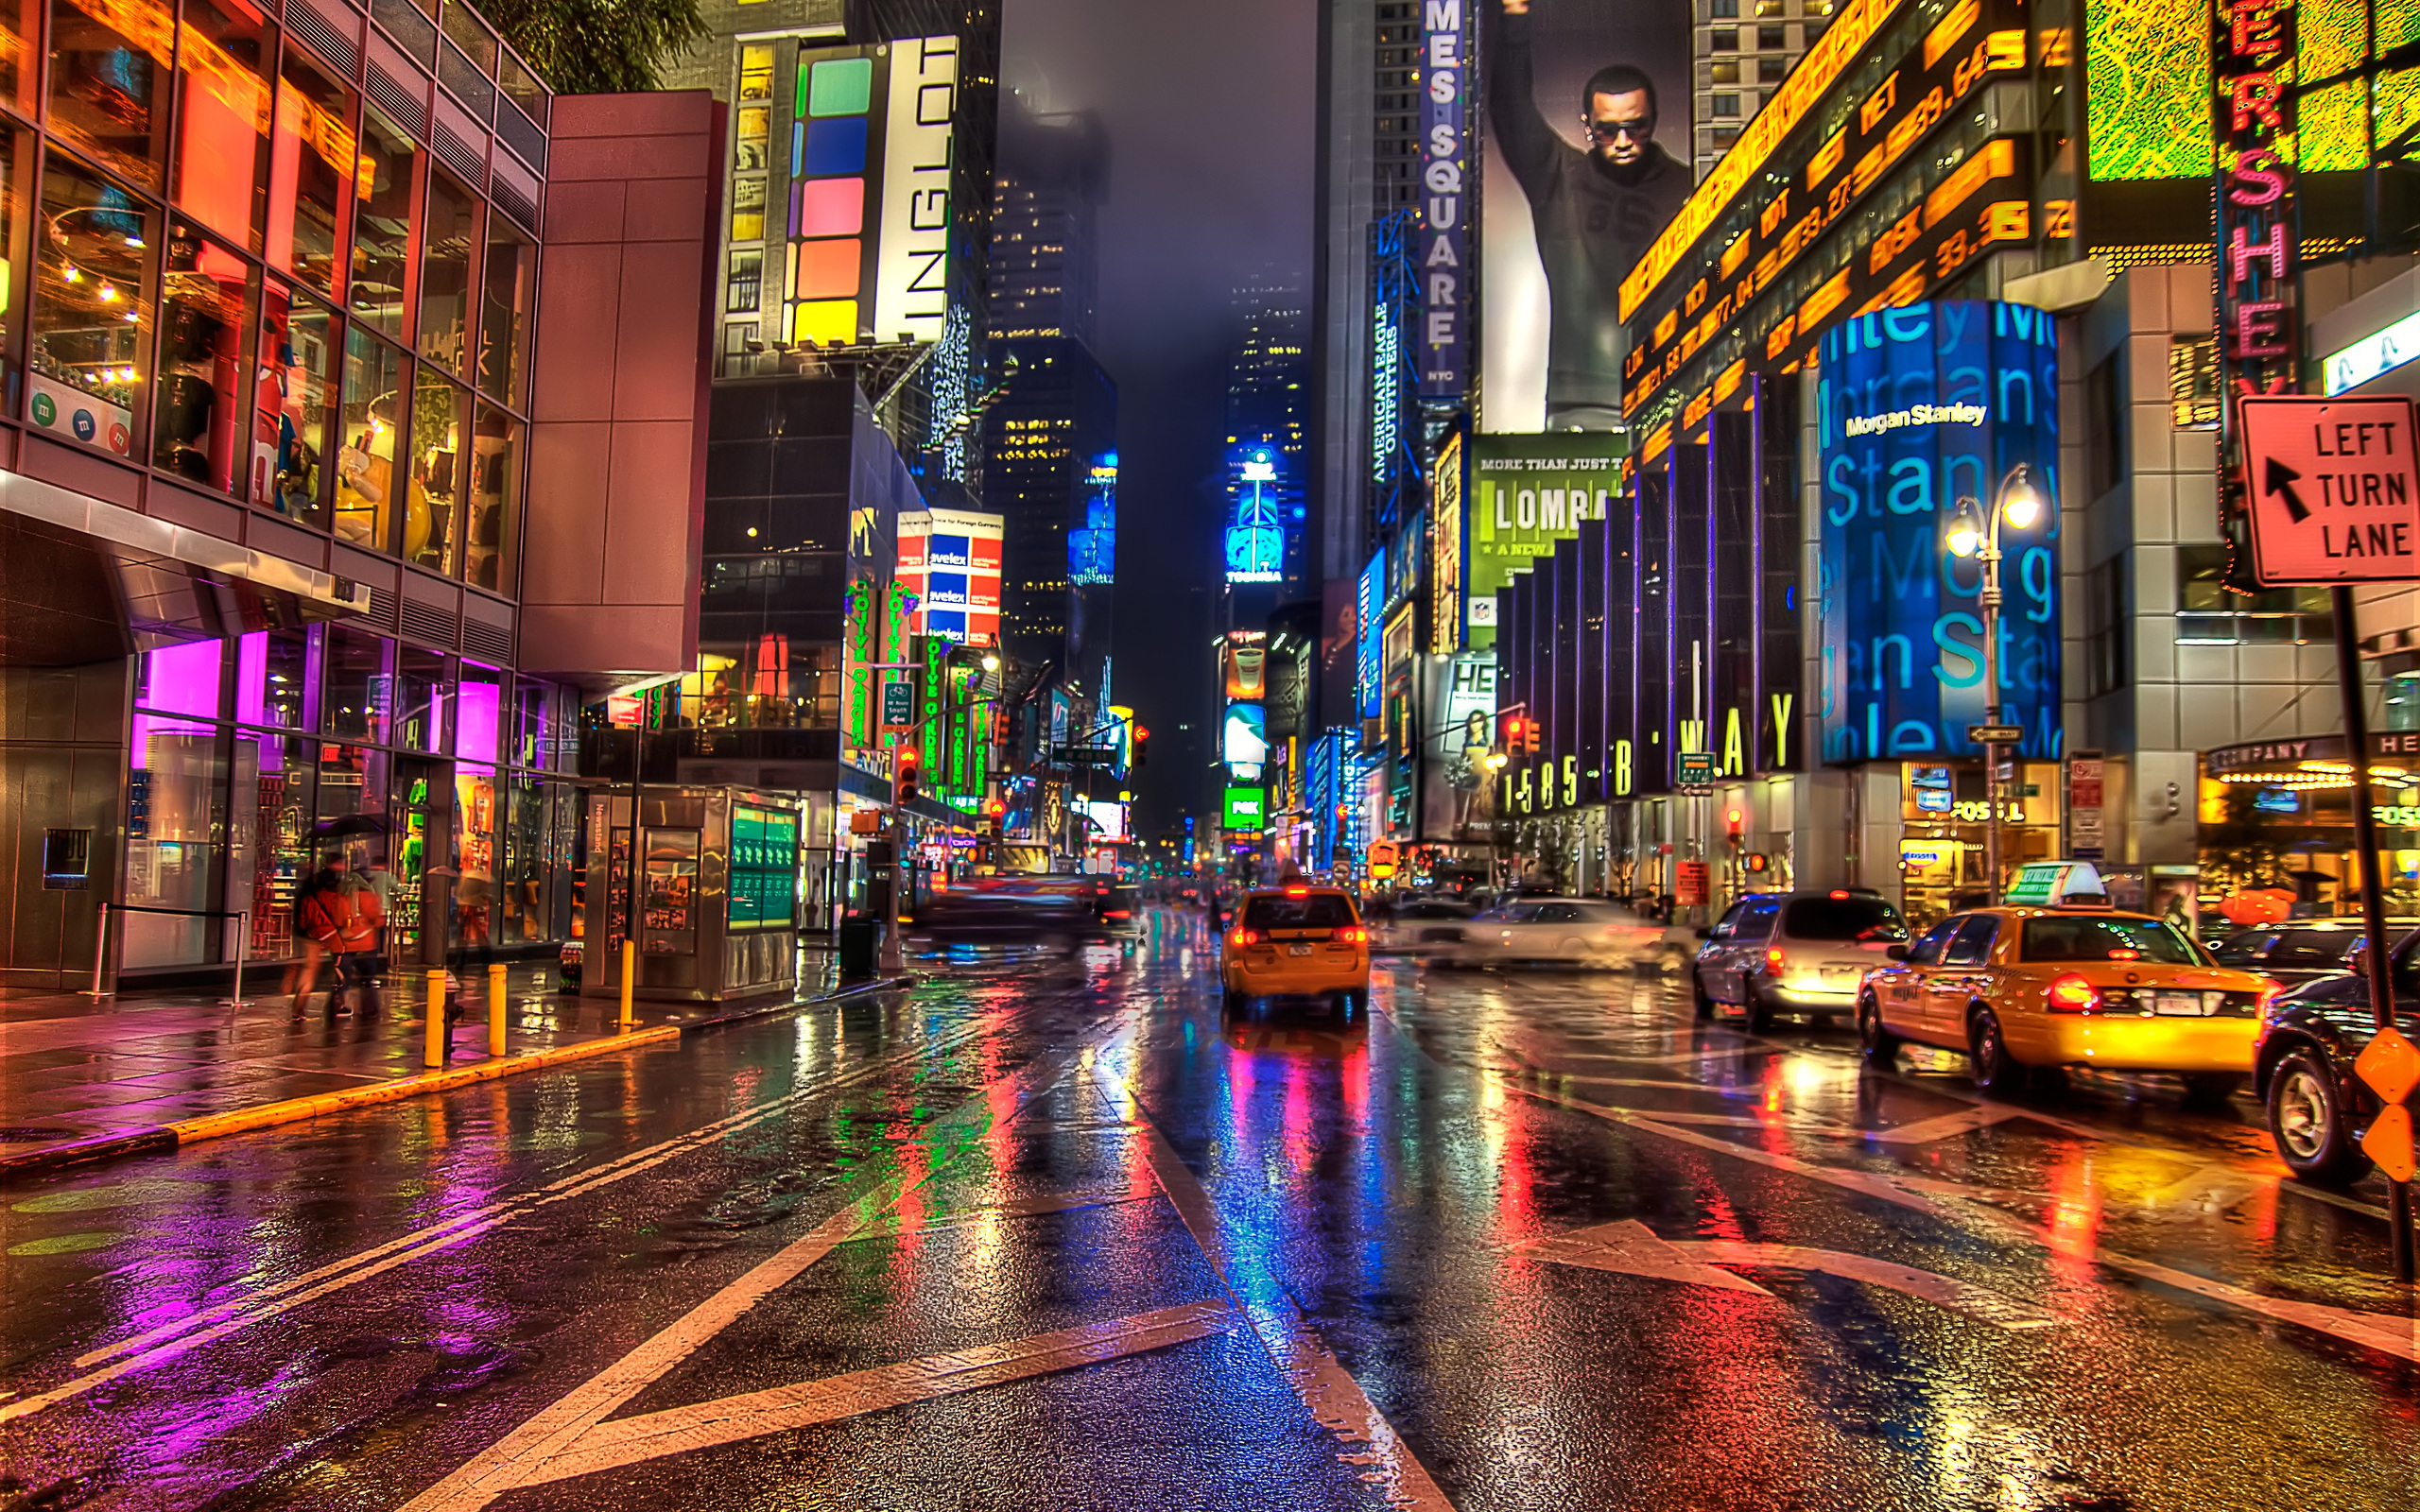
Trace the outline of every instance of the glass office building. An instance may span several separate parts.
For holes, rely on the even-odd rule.
[[[7,0],[0,8],[0,835],[20,858],[0,899],[0,984],[59,987],[91,969],[95,899],[168,912],[125,914],[112,953],[126,972],[285,958],[295,947],[291,895],[322,849],[341,848],[387,891],[398,962],[432,959],[442,948],[556,939],[570,928],[577,695],[512,668],[550,95],[474,9],[450,0],[374,0],[366,14],[338,0]]]

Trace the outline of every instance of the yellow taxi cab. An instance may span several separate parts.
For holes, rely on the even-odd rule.
[[[1951,915],[1910,944],[1889,947],[1893,964],[1869,971],[1861,982],[1856,1020],[1866,1057],[1888,1066],[1904,1041],[1965,1052],[1979,1088],[2001,1093],[2023,1085],[2031,1071],[2079,1067],[2179,1074],[2195,1099],[2221,1100],[2250,1074],[2263,1012],[2279,987],[2265,975],[2216,966],[2202,949],[2168,920],[2099,905],[1998,906]]]
[[[1221,975],[1225,1006],[1233,1010],[1253,997],[1279,995],[1343,996],[1348,1011],[1365,1003],[1370,976],[1369,935],[1347,893],[1337,888],[1290,884],[1279,888],[1248,892],[1234,910],[1231,926],[1222,942]]]

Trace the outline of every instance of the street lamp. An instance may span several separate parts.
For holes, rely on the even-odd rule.
[[[1983,624],[1984,725],[2000,724],[1997,652],[1999,610],[2001,605],[1999,528],[2003,520],[2014,529],[2027,530],[2042,521],[2048,502],[2033,481],[2030,464],[2019,462],[2008,471],[1996,490],[1994,508],[1986,515],[1972,496],[1960,496],[1945,532],[1945,543],[1954,556],[1979,558],[1981,573],[1979,599]],[[1984,742],[1986,764],[1986,904],[1996,904],[2000,894],[2000,812],[1998,780],[2000,742]]]

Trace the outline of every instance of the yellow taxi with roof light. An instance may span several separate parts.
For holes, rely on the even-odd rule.
[[[2000,906],[1953,914],[1910,944],[1891,946],[1892,963],[1865,974],[1856,1012],[1860,1040],[1868,1058],[1887,1066],[1904,1042],[1965,1052],[1979,1088],[1999,1093],[2022,1087],[2031,1074],[2073,1067],[2176,1074],[2198,1100],[2221,1100],[2253,1070],[2255,1043],[2278,984],[2258,973],[2217,965],[2203,948],[2167,919],[2089,904],[2065,903],[2047,906]]]
[[[1236,1010],[1256,996],[1316,995],[1342,998],[1348,1011],[1365,1002],[1370,979],[1369,934],[1349,894],[1338,888],[1291,884],[1279,888],[1249,892],[1235,908],[1232,925],[1222,940],[1221,976],[1226,1008]]]

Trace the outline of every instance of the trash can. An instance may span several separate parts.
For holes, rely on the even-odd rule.
[[[838,969],[842,980],[860,980],[873,976],[880,921],[869,915],[851,914],[843,917],[839,924],[838,939]]]

